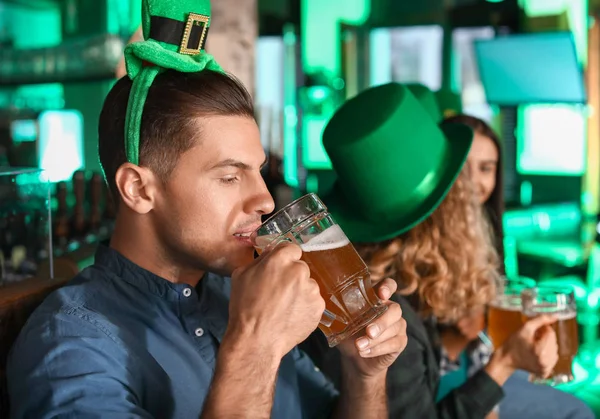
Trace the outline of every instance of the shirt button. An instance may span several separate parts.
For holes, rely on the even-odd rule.
[[[187,288],[183,290],[183,295],[186,297],[190,297],[192,293],[191,289],[189,288]]]
[[[204,332],[205,331],[201,328],[197,328],[195,331],[195,335],[198,337],[199,337],[203,336]]]

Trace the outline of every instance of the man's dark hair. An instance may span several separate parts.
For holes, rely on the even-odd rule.
[[[241,82],[231,76],[209,70],[193,73],[181,73],[170,70],[158,75],[149,90],[142,117],[139,150],[139,164],[151,169],[162,181],[166,181],[177,163],[179,156],[196,144],[203,127],[197,118],[204,116],[240,116],[255,118],[252,98]],[[114,85],[105,100],[99,121],[99,156],[114,203],[119,203],[119,194],[115,180],[116,172],[121,165],[127,162],[124,136],[126,111],[132,82],[126,75]]]

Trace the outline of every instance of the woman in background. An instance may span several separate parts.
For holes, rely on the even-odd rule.
[[[483,419],[502,398],[502,385],[517,367],[544,375],[549,374],[557,358],[556,336],[549,325],[554,319],[544,316],[531,320],[517,333],[509,338],[485,366],[461,386],[436,402],[435,398],[439,380],[439,324],[453,323],[475,311],[481,310],[494,298],[497,273],[496,255],[479,203],[475,200],[469,175],[462,170],[471,145],[473,133],[467,127],[455,124],[439,128],[404,86],[392,83],[364,91],[344,104],[329,122],[323,134],[323,142],[337,176],[337,182],[332,191],[323,198],[331,213],[368,265],[373,282],[391,276],[399,285],[399,294],[392,297],[401,305],[407,325],[408,345],[389,370],[386,378],[390,418],[438,418]],[[318,332],[302,347],[338,386],[343,386],[337,351],[326,347],[322,334]],[[374,335],[358,344],[361,351],[367,351],[378,336]]]
[[[474,133],[473,143],[468,155],[466,165],[478,199],[490,221],[495,235],[495,242],[498,253],[502,257],[504,236],[502,220],[504,209],[501,143],[499,137],[485,121],[469,115],[458,115],[445,119],[442,123],[454,124],[459,123],[470,127]],[[542,418],[551,419],[583,418],[590,419],[595,416],[583,402],[571,395],[546,386],[534,385],[528,381],[528,373],[518,370],[503,386],[505,397],[500,404],[499,415],[500,419]],[[442,350],[441,371],[444,376],[459,364],[458,359],[469,363],[468,369],[470,375],[483,365],[491,355],[491,349],[476,337],[485,325],[483,314],[478,314],[472,317],[461,319],[453,330],[462,331],[462,338],[451,331],[441,339],[449,344]],[[500,257],[499,272],[504,275],[504,258]],[[467,346],[467,352],[457,355],[457,348]],[[444,386],[441,396],[453,386]],[[451,346],[455,341],[461,341],[459,345]]]
[[[504,211],[504,206],[501,145],[499,137],[486,122],[476,117],[465,115],[457,115],[444,120],[443,123],[459,123],[470,127],[474,133],[473,143],[467,158],[467,165],[479,202],[484,208],[494,231],[497,250],[500,257],[500,273],[504,275],[504,255],[503,244],[504,236],[502,219]]]

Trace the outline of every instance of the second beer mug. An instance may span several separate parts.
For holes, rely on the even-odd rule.
[[[386,311],[387,306],[382,304],[373,290],[368,269],[340,227],[336,224],[319,198],[312,193],[293,202],[272,216],[252,234],[251,239],[258,253],[266,251],[283,241],[299,244],[303,251],[302,258],[310,268],[312,278],[318,283],[321,294],[326,303],[326,309],[322,317],[319,327],[327,338],[329,346],[333,347],[359,331]]]
[[[569,382],[573,380],[572,364],[578,350],[578,336],[576,303],[573,290],[569,288],[552,286],[543,285],[523,291],[522,298],[524,320],[543,314],[551,314],[557,317],[557,321],[552,326],[557,336],[559,358],[550,379],[533,378],[535,382],[555,385]]]

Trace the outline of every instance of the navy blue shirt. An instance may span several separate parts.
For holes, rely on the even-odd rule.
[[[64,287],[50,295],[29,319],[12,349],[7,369],[12,416],[16,418],[55,418],[59,417],[110,418],[177,418],[194,419],[199,417],[213,377],[219,345],[228,324],[229,279],[210,274],[205,275],[196,289],[184,284],[174,284],[139,267],[112,249],[100,247],[94,265],[86,269]],[[272,418],[292,419],[329,417],[338,393],[302,351],[295,349],[282,359],[277,380]],[[253,377],[245,377],[251,387]]]

